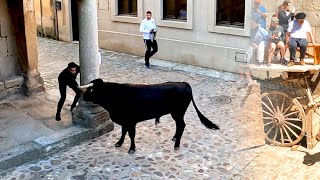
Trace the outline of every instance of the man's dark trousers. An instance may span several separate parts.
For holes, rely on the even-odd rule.
[[[61,116],[60,115],[60,113],[66,98],[67,85],[68,86],[76,93],[76,95],[73,102],[71,106],[71,110],[75,107],[81,95],[81,90],[77,87],[77,83],[75,81],[71,83],[67,83],[64,81],[59,79],[59,89],[61,97],[58,103],[57,111],[57,115]]]
[[[290,56],[290,60],[295,60],[296,56],[296,53],[297,47],[300,47],[300,61],[301,59],[303,60],[306,54],[308,42],[307,39],[297,38],[290,38],[289,43]]]
[[[145,53],[145,66],[149,67],[150,65],[149,59],[158,51],[158,47],[157,42],[156,40],[149,40],[145,39],[144,42],[145,40],[145,44],[147,48],[147,49]],[[152,52],[151,50],[152,47]]]

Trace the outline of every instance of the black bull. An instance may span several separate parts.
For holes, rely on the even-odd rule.
[[[217,125],[208,120],[198,109],[194,101],[191,87],[188,83],[182,82],[168,82],[160,84],[147,85],[137,84],[121,84],[108,82],[104,82],[100,79],[96,79],[91,82],[93,85],[87,88],[83,96],[84,101],[92,102],[101,106],[109,112],[112,121],[122,126],[122,134],[120,139],[114,146],[119,147],[123,144],[126,133],[128,132],[131,142],[129,153],[135,153],[135,127],[138,122],[155,118],[157,124],[160,117],[167,114],[171,114],[176,123],[176,132],[172,140],[175,141],[174,149],[177,150],[180,146],[180,141],[185,127],[184,116],[187,109],[191,101],[193,104],[201,122],[209,129],[220,129]]]

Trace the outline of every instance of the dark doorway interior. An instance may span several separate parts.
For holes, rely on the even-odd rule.
[[[77,0],[71,0],[71,7],[72,23],[72,28],[73,40],[75,41],[79,41],[79,28],[78,11],[78,7]]]

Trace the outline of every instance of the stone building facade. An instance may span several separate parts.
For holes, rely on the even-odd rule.
[[[199,1],[195,0],[157,0],[153,1],[139,0],[97,0],[98,10],[98,20],[99,42],[100,49],[101,48],[128,53],[143,56],[145,49],[141,33],[139,31],[140,22],[145,18],[146,11],[149,10],[153,12],[153,17],[156,21],[159,30],[157,36],[159,47],[159,52],[153,57],[176,62],[212,68],[226,71],[237,72],[239,65],[247,61],[246,50],[249,42],[250,28],[250,18],[251,0],[229,0],[225,1],[219,0],[203,0]],[[56,11],[57,23],[57,29],[59,40],[66,41],[77,40],[77,20],[76,16],[77,12],[76,0],[58,0],[61,4],[61,11],[55,7],[53,11]],[[184,6],[188,16],[182,18],[174,17],[179,11],[180,6]],[[233,11],[240,11],[240,16],[233,16]],[[232,23],[227,22],[231,16],[235,19]],[[51,3],[50,1],[41,0],[44,7],[44,2]],[[39,26],[39,20],[46,17],[37,17]],[[49,10],[53,10],[43,8],[42,12]],[[225,13],[217,12],[226,9]],[[222,18],[218,19],[218,14]]]
[[[139,24],[145,17],[145,13],[148,9],[153,12],[153,18],[155,19],[159,29],[158,36],[159,52],[153,57],[157,58],[181,63],[207,67],[220,70],[234,72],[238,72],[238,67],[248,62],[247,52],[249,41],[252,0],[241,0],[237,1],[233,0],[203,0],[199,1],[193,0],[157,0],[153,1],[139,0],[96,0],[98,8],[98,20],[99,42],[100,49],[101,48],[128,53],[143,56],[145,48],[139,28]],[[66,41],[78,40],[78,15],[77,0],[40,0],[36,9],[36,15],[39,35],[44,32],[48,36],[58,37],[59,40]],[[320,12],[320,2],[316,0],[292,0],[292,4],[298,12],[303,11],[309,14],[307,18],[312,26],[316,41],[320,43],[320,32],[318,19]],[[269,25],[272,15],[276,12],[278,7],[284,1],[280,0],[262,0],[262,4],[266,7],[268,12],[267,25]],[[187,13],[185,19],[174,18],[174,11],[181,4],[185,5],[185,9]],[[232,19],[232,13],[243,19],[239,26],[236,24],[228,24],[228,20]],[[48,35],[55,31],[57,35]],[[60,6],[54,5],[58,2]],[[239,9],[243,9],[242,13]]]
[[[37,46],[36,25],[34,15],[33,0],[0,0],[0,100],[10,96],[11,95],[23,92],[23,93],[27,94],[34,91],[43,89],[42,80],[38,71],[38,57]]]

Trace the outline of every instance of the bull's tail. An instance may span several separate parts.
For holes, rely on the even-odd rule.
[[[218,125],[215,124],[211,121],[206,118],[200,111],[197,107],[194,101],[194,100],[191,87],[189,84],[187,84],[190,89],[191,93],[192,101],[194,107],[197,113],[199,118],[200,118],[200,120],[206,127],[210,129],[214,129],[216,130],[220,129]]]

